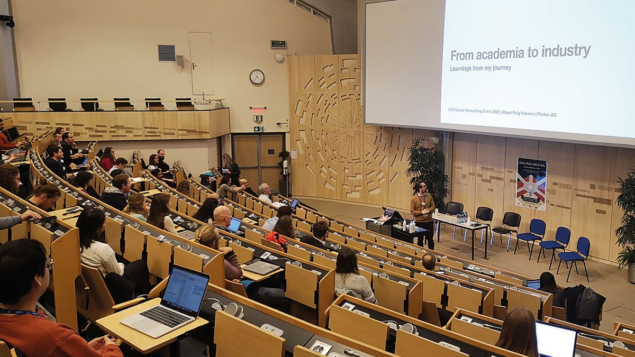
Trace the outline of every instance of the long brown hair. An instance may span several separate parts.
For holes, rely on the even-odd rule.
[[[190,195],[190,183],[188,180],[184,180],[179,183],[177,187],[177,191],[188,196]]]
[[[535,327],[535,318],[531,311],[523,307],[519,307],[514,309],[508,314],[503,323],[500,337],[495,346],[501,347],[510,351],[525,355],[531,357],[538,357],[536,332]]]
[[[122,210],[126,213],[139,214],[147,218],[145,210],[144,211],[145,198],[142,194],[131,192],[128,198],[128,205]]]
[[[355,274],[359,275],[359,272],[357,262],[357,257],[354,251],[346,247],[342,247],[338,254],[336,261],[336,273],[343,274]]]
[[[169,196],[164,194],[161,194],[154,196],[152,202],[149,214],[147,220],[148,223],[153,225],[158,228],[164,229],[164,218],[169,215],[170,212],[168,208],[169,200]]]
[[[279,234],[292,239],[295,239],[295,231],[293,225],[293,219],[289,216],[284,216],[279,218],[272,231],[276,232]]]
[[[116,160],[113,154],[112,153],[113,147],[106,147],[101,157],[101,161],[102,160],[105,158],[109,158],[112,162],[114,166],[114,164]]]
[[[11,164],[4,164],[0,166],[0,187],[4,188],[10,192],[16,194],[19,192],[19,185],[15,179],[21,175],[18,168]]]

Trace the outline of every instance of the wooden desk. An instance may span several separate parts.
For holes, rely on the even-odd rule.
[[[156,189],[153,189],[151,190],[139,192],[147,198],[150,197],[152,197],[158,194],[162,194],[160,193],[162,192]]]
[[[74,206],[72,207],[58,210],[50,212],[48,213],[51,215],[57,217],[57,219],[63,221],[68,224],[74,227],[76,222],[77,222],[77,219],[83,210],[80,206]],[[77,208],[81,208],[78,212],[70,214],[64,215],[67,211]]]
[[[143,311],[159,304],[161,299],[157,298],[129,308],[96,321],[98,326],[108,333],[120,339],[141,353],[146,354],[177,341],[178,337],[196,328],[208,323],[208,321],[199,317],[194,321],[176,330],[156,339],[146,335],[120,323],[122,319]]]
[[[262,275],[255,273],[247,271],[244,268],[248,265],[246,264],[242,264],[241,266],[244,278],[252,280],[256,282],[259,282],[265,280],[274,275],[282,271],[284,269],[280,268],[266,275]]]

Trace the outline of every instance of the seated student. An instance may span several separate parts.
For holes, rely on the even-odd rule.
[[[279,244],[282,248],[282,250],[286,252],[286,245],[289,239],[295,239],[295,229],[293,226],[293,219],[289,216],[284,216],[279,219],[272,231],[267,233],[265,237],[266,240],[272,242]]]
[[[51,145],[53,145],[57,146],[61,149],[62,148],[61,144],[62,140],[62,134],[58,133],[54,133],[53,135],[53,139],[51,143]]]
[[[308,244],[320,249],[330,250],[331,249],[325,246],[324,241],[326,240],[329,228],[328,223],[322,220],[315,223],[312,228],[313,236],[306,235],[301,238],[301,242]]]
[[[502,330],[499,339],[495,345],[516,353],[531,357],[538,357],[536,332],[535,327],[535,318],[530,310],[522,307],[518,307],[509,312],[504,321],[502,326]]]
[[[9,141],[3,131],[4,131],[5,124],[4,124],[2,119],[0,119],[0,150],[8,150],[16,148],[23,145],[25,143],[23,142],[13,143]]]
[[[75,186],[81,190],[84,193],[96,199],[100,199],[99,195],[92,185],[94,181],[94,177],[92,173],[87,171],[81,171],[76,174],[75,179]]]
[[[19,192],[19,187],[21,182],[20,173],[19,169],[15,166],[11,164],[2,164],[0,167],[0,186],[10,192],[17,195]]]
[[[101,199],[102,202],[118,210],[122,210],[126,207],[127,203],[126,195],[130,193],[131,187],[131,180],[129,176],[124,174],[121,174],[114,177],[112,181],[112,186],[105,189],[102,194]]]
[[[422,258],[422,263],[425,269],[430,270],[428,271],[433,271],[435,270],[436,260],[436,256],[430,253],[426,253]]]
[[[77,165],[81,165],[84,160],[84,155],[78,148],[75,142],[73,133],[69,132],[64,132],[62,135],[62,139],[61,143],[64,156],[64,162],[65,168],[67,173],[72,173],[72,168],[71,164]]]
[[[126,265],[118,262],[114,251],[105,241],[102,233],[105,229],[106,217],[103,211],[96,208],[87,208],[80,213],[76,225],[79,231],[81,259],[82,263],[90,267],[99,269],[103,276],[115,303],[122,303],[142,294],[146,294],[150,291],[149,272],[145,260],[137,260]]]
[[[357,257],[354,251],[348,248],[344,247],[339,251],[336,262],[335,279],[335,289],[338,294],[346,294],[366,301],[372,303],[376,303],[376,299],[371,288],[369,283],[365,277],[359,274],[357,262]]]
[[[113,167],[116,160],[114,154],[115,156],[115,149],[111,147],[107,147],[104,151],[101,157],[100,164],[101,167],[108,172]]]
[[[27,210],[21,215],[12,216],[0,217],[0,230],[8,229],[29,219],[34,219],[38,220],[42,218],[39,214],[31,210]]]
[[[217,228],[224,231],[228,232],[227,228],[231,223],[232,216],[231,212],[228,207],[222,206],[218,206],[214,211],[213,216],[214,214],[214,220]]]
[[[116,343],[107,336],[100,337],[88,342],[81,337],[69,326],[51,321],[43,314],[37,311],[36,305],[40,297],[47,291],[50,280],[50,271],[55,263],[47,255],[45,248],[38,240],[18,239],[0,246],[0,338],[12,346],[20,350],[25,356],[45,356],[56,357],[71,356],[94,357],[124,357]]]
[[[242,191],[242,187],[231,186],[231,178],[227,175],[225,175],[221,180],[219,188],[217,189],[217,193],[220,197],[225,198],[227,198],[228,192],[236,193]]]
[[[553,294],[553,306],[560,307],[565,307],[565,298],[564,289],[558,287],[556,283],[555,278],[553,274],[549,272],[543,272],[540,277],[540,287],[538,290],[546,292]]]
[[[190,197],[191,193],[190,189],[191,191],[190,182],[187,180],[183,180],[185,181],[181,181],[177,186],[177,191],[182,194],[188,197]]]
[[[128,162],[125,158],[121,157],[116,159],[113,166],[108,172],[114,178],[113,173],[116,169],[121,171],[121,173],[125,173],[129,175],[125,169],[128,164]]]
[[[53,133],[57,134],[62,135],[66,133],[66,129],[63,127],[56,127],[55,132]]]
[[[279,219],[285,216],[291,216],[293,213],[293,209],[289,206],[284,205],[286,206],[282,206],[278,209],[276,217],[269,218],[263,225],[262,228],[269,231],[273,230],[275,226]]]
[[[158,151],[157,149],[157,155],[159,159],[158,166],[158,167],[162,172],[164,176],[168,179],[173,179],[173,175],[170,171],[170,166],[166,162],[166,154],[164,150],[163,149],[159,149]]]
[[[232,280],[241,278],[242,274],[242,268],[237,256],[230,247],[219,247],[220,234],[214,225],[202,225],[195,233],[195,241],[210,248],[221,251],[224,255],[225,275],[225,279]]]
[[[160,229],[162,229],[172,233],[177,234],[175,226],[172,220],[169,215],[170,213],[170,207],[169,196],[164,194],[159,194],[153,197],[147,221],[149,223]]]
[[[68,179],[73,175],[67,173],[64,165],[62,161],[64,156],[62,149],[55,145],[49,145],[47,149],[48,158],[45,161],[45,165],[56,175],[62,179]]]
[[[159,169],[159,158],[157,154],[152,154],[149,159],[149,163],[147,169],[147,170],[151,171],[154,170]]]
[[[151,171],[151,174],[159,180],[163,182],[172,188],[176,188],[176,185],[174,181],[173,180],[164,178],[163,174],[160,169],[155,169]]]
[[[136,218],[142,221],[147,222],[147,218],[149,214],[150,208],[150,204],[142,194],[131,192],[128,198],[128,204],[123,211]]]
[[[214,215],[214,211],[219,204],[218,195],[214,194],[216,197],[209,198],[209,195],[197,212],[193,217],[195,219],[208,224],[213,224],[214,220],[213,215]]]
[[[239,184],[243,190],[243,192],[244,192],[254,197],[258,197],[258,195],[250,188],[250,184],[248,180],[243,178],[242,178],[240,179],[239,180]]]
[[[60,189],[56,186],[52,184],[45,184],[36,188],[28,199],[29,202],[35,205],[39,208],[45,211],[53,211],[57,200],[61,197],[61,193]]]
[[[266,183],[264,183],[259,186],[259,195],[258,199],[271,205],[273,203],[270,197],[271,193],[271,189],[269,185]]]

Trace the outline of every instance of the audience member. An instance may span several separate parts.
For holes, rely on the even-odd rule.
[[[61,149],[62,135],[61,133],[54,133],[53,136],[53,140],[50,145],[54,145],[60,147]]]
[[[238,180],[239,184],[244,192],[254,197],[258,197],[258,195],[250,188],[250,184],[248,180],[243,178]]]
[[[109,172],[114,165],[115,161],[116,161],[115,156],[115,151],[113,147],[106,147],[101,157],[100,164],[101,167],[108,172]]]
[[[159,158],[157,154],[152,154],[149,159],[149,163],[147,169],[147,170],[152,171],[158,169],[159,169]]]
[[[122,157],[116,159],[113,166],[108,172],[111,176],[112,177],[114,177],[113,174],[115,170],[120,170],[122,174],[123,173],[129,175],[129,174],[125,169],[128,164],[128,163],[127,159],[126,159]]]
[[[4,133],[4,129],[5,125],[2,119],[0,119],[0,150],[8,150],[16,148],[24,144],[24,142],[13,143],[9,141],[5,134]]]
[[[552,305],[558,307],[565,307],[565,298],[564,289],[558,287],[556,283],[555,278],[553,274],[549,272],[543,272],[540,277],[540,286],[539,290],[553,294],[553,298]]]
[[[127,172],[125,172],[117,168],[115,168],[115,169],[111,171],[109,175],[112,177],[114,177],[123,174],[127,174]]]
[[[4,217],[0,217],[0,230],[8,229],[27,220],[33,219],[38,220],[42,218],[40,214],[30,210],[26,210],[22,215],[8,216]],[[14,237],[14,239],[21,238],[19,237]]]
[[[142,221],[147,222],[147,218],[149,214],[150,210],[150,204],[143,195],[135,192],[131,192],[128,198],[128,205],[124,208],[124,212]]]
[[[96,199],[101,199],[98,193],[92,186],[94,182],[94,177],[92,173],[87,171],[79,171],[75,177],[75,186],[79,188],[84,193]]]
[[[166,163],[166,154],[164,150],[160,148],[157,152],[158,159],[159,157],[158,168],[163,172],[165,176],[169,178],[173,178],[171,173],[169,172],[170,170],[170,165]]]
[[[102,202],[118,210],[122,210],[126,207],[127,203],[126,195],[130,192],[131,188],[131,180],[129,176],[124,174],[121,174],[114,177],[112,181],[112,186],[105,189],[102,194],[101,199]]]
[[[11,164],[4,164],[0,166],[0,187],[1,187],[14,194],[19,194],[19,186],[21,182],[19,169],[15,166]]]
[[[66,133],[66,129],[63,127],[56,127],[55,131],[53,132],[56,134],[62,135]]]
[[[79,216],[76,225],[79,231],[81,259],[82,263],[90,267],[97,268],[102,274],[115,303],[122,303],[142,294],[146,294],[150,291],[149,272],[145,260],[137,260],[126,265],[118,262],[114,251],[105,241],[103,234],[106,226],[106,216],[102,210],[95,208],[86,208]]]
[[[258,199],[271,205],[273,203],[270,197],[271,191],[271,190],[270,186],[266,183],[262,183],[259,187],[259,195]]]
[[[45,184],[36,188],[32,193],[28,200],[31,203],[35,205],[39,208],[45,211],[52,211],[57,201],[61,196],[61,192],[59,188],[55,185],[51,184]]]
[[[72,168],[71,164],[74,164],[75,166],[83,164],[84,158],[84,154],[80,151],[75,143],[74,135],[70,132],[65,132],[62,136],[62,141],[61,143],[64,156],[64,164],[66,172],[72,173]]]
[[[335,277],[335,289],[338,294],[348,295],[373,303],[377,302],[369,283],[365,277],[359,274],[357,261],[357,257],[354,251],[344,246],[339,252],[336,262]]]
[[[214,211],[214,219],[217,228],[224,231],[228,231],[227,227],[230,225],[232,217],[231,211],[227,207],[223,206],[218,206]]]
[[[169,196],[164,194],[159,194],[155,196],[154,195],[147,220],[147,222],[151,224],[160,229],[162,229],[172,233],[177,234],[175,226],[172,220],[169,215],[170,213],[170,207]]]
[[[242,268],[237,256],[230,247],[219,247],[220,234],[214,225],[202,225],[195,233],[195,241],[210,248],[221,251],[224,255],[225,275],[225,279],[232,280],[241,278],[242,274]]]
[[[191,189],[189,180],[182,180],[177,186],[177,191],[182,194],[188,197],[190,197],[191,193],[190,191]]]
[[[176,188],[176,185],[173,180],[165,178],[163,172],[159,169],[155,169],[151,171],[151,175],[152,175],[172,188]]]
[[[223,168],[227,170],[223,175],[227,175],[231,178],[231,182],[238,183],[239,183],[240,174],[241,172],[239,167],[238,164],[233,161],[232,157],[228,154],[223,154],[222,158]]]
[[[430,270],[428,271],[433,271],[435,270],[436,260],[437,259],[435,255],[430,253],[426,253],[422,258],[422,263],[425,269]]]
[[[322,219],[314,224],[312,230],[313,236],[306,235],[301,238],[301,242],[311,245],[320,249],[331,250],[325,246],[324,242],[326,239],[328,234],[329,226],[327,222]]]
[[[225,175],[221,180],[219,188],[217,190],[218,195],[223,198],[227,198],[228,192],[236,193],[241,191],[243,189],[242,188],[234,186],[230,186],[232,182],[232,180],[229,176]]]
[[[49,169],[49,170],[62,179],[68,179],[73,174],[67,174],[64,164],[59,161],[63,160],[64,156],[62,149],[55,145],[49,145],[47,149],[48,158],[45,160],[45,164]]]
[[[124,357],[117,344],[107,336],[100,337],[88,342],[81,337],[69,326],[51,321],[42,313],[37,310],[37,303],[39,299],[48,289],[50,280],[50,271],[54,265],[53,260],[48,257],[44,246],[38,240],[22,239],[17,239],[3,245],[0,250],[0,335],[5,342],[18,349],[26,356],[43,356]]]
[[[536,332],[535,327],[535,318],[530,310],[523,307],[518,307],[509,312],[504,321],[499,339],[496,344],[496,346],[530,357],[538,357]]]
[[[193,218],[207,224],[214,224],[214,211],[219,204],[218,195],[215,197],[209,197],[205,200],[203,204],[199,209],[193,216]]]
[[[273,230],[279,219],[284,216],[291,216],[294,210],[290,207],[285,205],[286,206],[282,206],[278,209],[276,217],[269,218],[263,225],[262,228],[269,231]]]
[[[282,250],[286,252],[286,245],[288,241],[287,239],[295,239],[295,230],[293,226],[293,222],[290,216],[284,216],[279,219],[272,231],[267,233],[265,237],[266,240],[281,245]]]

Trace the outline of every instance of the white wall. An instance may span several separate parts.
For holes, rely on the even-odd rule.
[[[148,97],[161,97],[167,100],[175,98],[192,96],[190,70],[188,65],[184,70],[174,63],[158,63],[157,44],[172,44],[176,46],[176,52],[189,60],[189,32],[210,32],[212,37],[214,98],[225,98],[224,104],[231,108],[231,132],[253,132],[254,121],[249,106],[267,106],[263,124],[266,132],[288,132],[288,125],[277,126],[275,122],[285,122],[289,116],[288,73],[286,60],[282,63],[275,62],[275,54],[296,53],[300,55],[332,54],[330,27],[328,23],[283,0],[113,0],[105,2],[77,0],[53,1],[19,0],[13,2],[13,11],[17,24],[15,31],[16,49],[21,95],[44,101],[49,97],[66,97],[68,101],[86,97],[97,97],[107,100],[117,97],[128,97],[139,100]],[[247,75],[255,68],[263,69],[266,78],[262,86],[253,86]],[[288,50],[271,50],[270,40],[287,40]],[[136,107],[143,107],[143,102],[135,102]],[[129,144],[117,143],[116,147],[124,147]],[[170,144],[161,145],[169,149]]]

